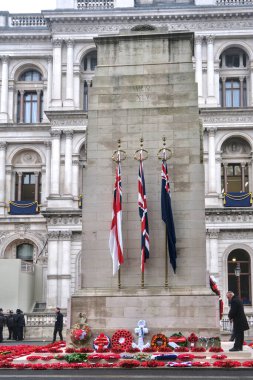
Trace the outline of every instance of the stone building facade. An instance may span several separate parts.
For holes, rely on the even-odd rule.
[[[228,288],[239,291],[244,300],[247,312],[252,314],[252,263],[253,257],[252,204],[246,202],[253,186],[252,146],[253,142],[253,33],[253,0],[131,0],[58,0],[55,10],[43,11],[39,14],[12,14],[0,11],[0,169],[0,259],[10,259],[8,269],[1,270],[0,285],[7,287],[18,258],[20,276],[12,280],[10,295],[20,292],[17,305],[3,299],[3,308],[20,306],[25,311],[30,311],[37,307],[51,309],[57,305],[66,308],[69,297],[83,287],[81,247],[82,221],[81,194],[85,202],[85,183],[83,179],[87,158],[87,135],[89,128],[89,94],[98,61],[94,37],[114,34],[143,25],[166,29],[170,33],[181,31],[194,33],[194,54],[192,58],[198,90],[198,99],[202,136],[202,152],[205,172],[206,234],[206,271],[216,277],[224,299]],[[235,266],[241,270],[239,276],[234,275]],[[37,210],[27,210],[39,205]],[[170,178],[173,185],[173,171]]]

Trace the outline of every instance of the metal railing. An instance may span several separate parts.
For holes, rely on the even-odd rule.
[[[233,328],[233,325],[228,318],[228,316],[224,316],[220,322],[221,330],[221,331],[226,332],[232,332]],[[251,329],[253,326],[253,315],[247,315],[247,316],[248,323],[250,327]]]
[[[216,0],[216,5],[221,6],[240,6],[249,5],[253,5],[253,0]]]
[[[15,27],[43,27],[47,26],[47,23],[45,19],[42,15],[25,15],[27,16],[21,15],[15,15],[17,16],[12,16],[10,22],[10,26]]]
[[[107,9],[114,8],[114,0],[76,0],[76,8],[81,10],[86,9]]]

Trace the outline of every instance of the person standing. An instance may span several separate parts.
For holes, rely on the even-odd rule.
[[[244,310],[243,304],[239,297],[235,296],[235,295],[232,291],[228,291],[226,295],[227,298],[230,302],[230,308],[228,316],[229,320],[233,322],[233,331],[235,339],[234,346],[228,351],[242,351],[243,349],[244,337],[244,331],[248,330],[249,326],[247,320]]]
[[[3,328],[6,322],[6,319],[3,313],[3,309],[1,307],[0,310],[0,343],[3,342]]]
[[[6,318],[6,323],[9,333],[8,341],[9,340],[14,339],[13,335],[14,331],[14,315],[12,310],[9,310],[9,313]]]
[[[23,340],[23,330],[25,325],[25,321],[23,312],[19,309],[18,310],[17,308],[16,313],[14,316],[14,339],[19,340]]]
[[[60,339],[62,342],[63,338],[62,334],[63,326],[63,315],[60,311],[60,309],[58,306],[55,311],[56,317],[54,329],[53,338],[53,342],[57,341],[56,340],[57,331],[59,334]]]

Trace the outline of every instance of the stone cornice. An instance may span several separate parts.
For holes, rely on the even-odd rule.
[[[87,113],[80,111],[64,111],[60,110],[62,111],[45,111],[46,114],[51,123],[52,128],[53,127],[72,127],[79,126],[84,127],[85,130],[88,122]]]
[[[230,224],[236,224],[245,223],[249,224],[253,226],[253,209],[251,208],[238,208],[234,209],[222,208],[211,208],[205,210],[206,222],[206,224],[219,225],[219,229],[221,223]],[[241,228],[243,228],[243,225],[241,225]]]
[[[209,108],[205,109],[200,109],[200,118],[202,122],[204,127],[209,124],[218,124],[222,123],[223,125],[227,123],[231,127],[231,123],[239,124],[243,124],[243,125],[252,127],[253,123],[253,108],[232,109],[216,108]]]

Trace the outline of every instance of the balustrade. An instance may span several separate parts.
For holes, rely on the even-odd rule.
[[[45,20],[43,16],[39,15],[29,15],[23,16],[21,15],[11,16],[11,26],[14,27],[42,27],[47,26],[46,20]]]
[[[221,6],[242,6],[253,5],[253,0],[216,0],[216,5]]]
[[[77,0],[77,4],[76,8],[81,10],[84,9],[103,9],[114,8],[114,0]]]

